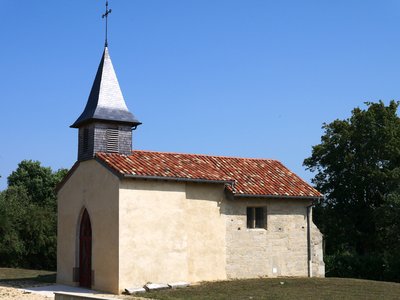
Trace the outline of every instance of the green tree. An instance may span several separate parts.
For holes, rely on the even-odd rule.
[[[385,264],[384,273],[384,278],[388,278],[394,281],[400,282],[400,260],[399,256],[400,250],[400,191],[396,191],[388,195],[385,200],[385,203],[375,211],[376,228],[378,235],[378,241],[382,246],[381,253]]]
[[[65,175],[67,170],[63,169],[53,172],[50,168],[42,167],[40,163],[36,161],[24,160],[19,164],[17,169],[8,177],[8,188],[0,194],[0,264],[3,266],[48,269],[55,269],[56,265],[56,233],[57,229],[56,202],[55,188]]]
[[[29,200],[28,196],[24,188],[15,188],[10,188],[0,193],[0,261],[3,266],[15,267],[21,264],[21,258],[26,254],[25,245],[19,234],[23,229],[25,221],[27,218],[27,211]]]
[[[304,165],[310,170],[317,173],[312,181],[320,191],[325,194],[325,200],[315,208],[315,220],[325,236],[326,242],[326,258],[328,275],[334,275],[382,279],[385,274],[389,274],[387,260],[394,246],[398,247],[400,241],[389,237],[394,232],[389,230],[388,217],[393,219],[400,218],[397,210],[390,210],[390,201],[394,196],[400,185],[400,120],[397,113],[400,102],[391,101],[387,107],[382,101],[376,103],[366,103],[367,109],[354,108],[350,118],[345,120],[336,120],[329,124],[323,124],[324,134],[321,138],[321,143],[313,147],[311,157],[304,160]]]
[[[45,205],[55,202],[56,198],[54,191],[55,186],[65,174],[67,170],[63,169],[53,173],[50,167],[42,167],[39,161],[24,160],[18,164],[18,168],[9,175],[8,179],[8,187],[23,186],[30,196],[32,202]]]

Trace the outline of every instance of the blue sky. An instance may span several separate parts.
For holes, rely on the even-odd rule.
[[[128,107],[143,123],[134,134],[134,148],[138,149],[233,156],[275,158],[308,181],[313,176],[302,167],[303,160],[310,155],[312,146],[320,142],[322,123],[349,117],[351,109],[368,101],[400,99],[400,2],[394,0],[378,1],[336,1],[199,0],[109,0],[112,11],[109,21],[109,47],[112,60]],[[104,23],[101,16],[105,9],[103,0],[58,0],[26,1],[2,0],[2,34],[0,84],[1,89],[0,108],[1,145],[0,152],[0,190],[6,188],[6,178],[22,159],[38,160],[54,169],[72,167],[77,155],[77,131],[69,127],[84,109],[103,49],[104,39]]]

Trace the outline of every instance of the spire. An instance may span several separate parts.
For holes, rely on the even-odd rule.
[[[141,124],[128,109],[125,102],[109,55],[108,47],[105,47],[97,72],[86,106],[83,112],[71,127],[74,128],[78,128],[82,125],[91,121],[108,121],[130,125],[135,128],[137,126]]]

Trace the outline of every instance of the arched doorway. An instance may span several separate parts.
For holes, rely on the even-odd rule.
[[[91,288],[91,280],[92,282],[91,273],[92,249],[92,234],[90,218],[86,208],[83,213],[80,225],[79,248],[79,283],[81,287]]]

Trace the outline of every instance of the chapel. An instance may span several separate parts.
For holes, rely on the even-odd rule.
[[[141,123],[129,110],[122,94],[106,43],[87,103],[82,113],[70,127],[78,129],[78,149],[77,161],[57,188],[58,208],[57,283],[90,288],[118,294],[131,287],[140,287],[147,283],[194,282],[242,278],[292,276],[301,277],[323,277],[325,272],[323,258],[322,235],[312,220],[312,205],[322,197],[320,193],[276,160],[148,151],[132,149],[132,131],[140,127]]]

